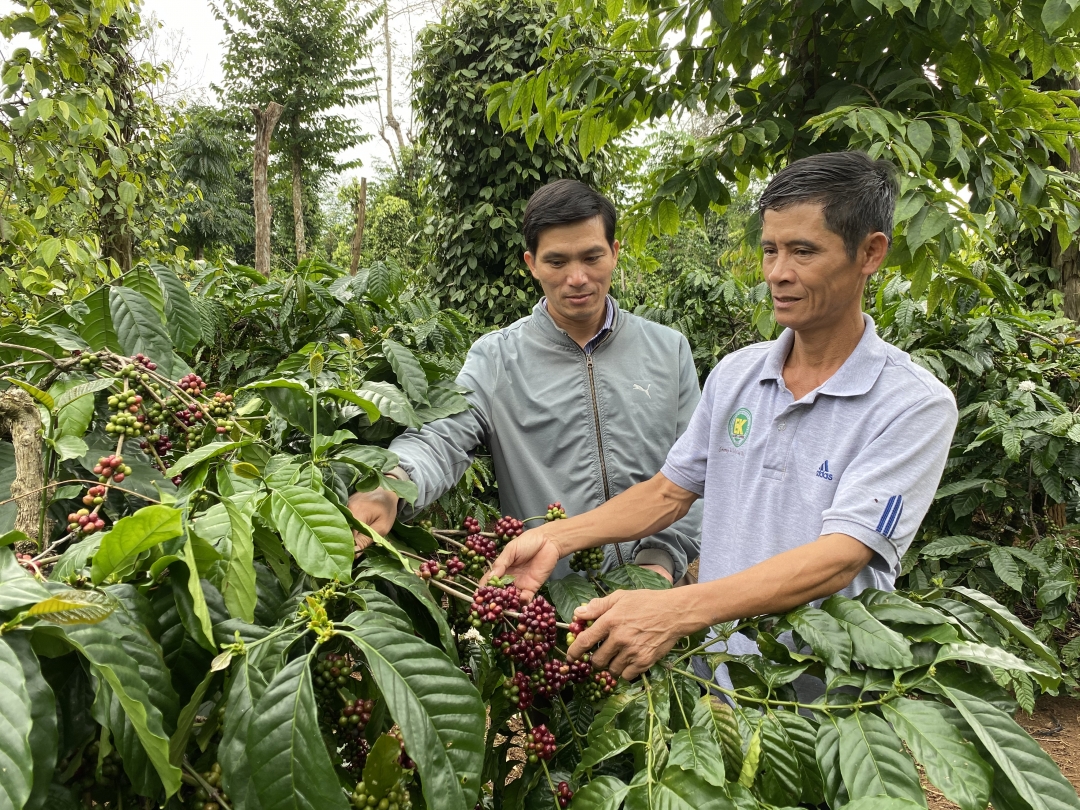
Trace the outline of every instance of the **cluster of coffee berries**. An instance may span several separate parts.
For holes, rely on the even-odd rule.
[[[191,810],[219,810],[220,805],[203,786],[199,785],[194,792],[190,806]],[[215,762],[208,771],[201,773],[203,780],[214,789],[217,796],[223,799],[228,799],[220,790],[222,775],[222,770],[219,763]]]
[[[126,782],[126,775],[123,770],[122,760],[116,749],[101,758],[100,780],[96,772],[100,753],[100,743],[96,740],[89,744],[83,752],[81,760],[73,777],[67,784],[70,789],[79,794],[84,794],[84,804],[90,807],[98,792],[95,788],[99,785],[115,788],[122,782]]]
[[[107,403],[112,412],[105,428],[105,432],[110,434],[130,436],[140,436],[147,430],[146,414],[139,414],[143,400],[142,396],[132,391],[124,391],[108,397]]]
[[[206,389],[207,385],[200,376],[194,373],[189,373],[180,379],[178,383],[179,388],[192,396],[198,396]]]
[[[421,563],[417,572],[420,578],[426,580],[430,579],[441,580],[446,578],[447,572],[437,559],[433,559]]]
[[[148,357],[141,353],[138,353],[131,358],[134,362],[136,364],[144,369],[151,371],[155,371],[158,367],[156,363],[152,362]]]
[[[100,366],[101,362],[99,355],[95,352],[84,353],[80,350],[74,350],[71,356],[79,358],[78,363],[84,369],[89,370]]]
[[[479,534],[482,530],[480,523],[475,517],[468,516],[463,519],[463,528],[467,534]]]
[[[489,585],[481,586],[474,594],[469,616],[469,620],[473,627],[479,628],[483,624],[492,624],[500,620],[505,610],[516,611],[520,609],[520,595],[516,587],[512,584],[504,587]]]
[[[345,701],[338,718],[337,725],[341,728],[351,728],[362,732],[369,723],[374,706],[374,700],[357,699]]]
[[[505,543],[515,538],[523,533],[524,529],[522,521],[509,516],[504,516],[495,523],[494,533],[501,542]]]
[[[358,810],[368,810],[375,807],[379,810],[409,810],[412,806],[410,795],[405,786],[399,783],[393,786],[389,792],[381,799],[368,793],[365,783],[361,781],[355,787],[350,797],[351,804]]]
[[[530,670],[535,670],[541,667],[555,645],[557,631],[555,609],[544,597],[538,596],[522,610],[516,629],[497,635],[493,640],[494,645],[506,656],[518,664]]]
[[[82,499],[82,503],[87,507],[91,509],[102,505],[107,495],[107,488],[103,485],[98,485],[89,488]],[[121,477],[123,480],[123,473],[118,473]]]
[[[530,677],[522,671],[514,672],[513,677],[506,680],[503,687],[504,695],[522,711],[529,708],[533,703],[532,683]]]
[[[353,669],[349,661],[338,653],[330,652],[314,664],[313,670],[314,674],[313,684],[315,689],[325,694],[334,695],[338,689],[347,685]]]
[[[617,681],[613,675],[606,670],[598,670],[593,672],[591,679],[584,682],[580,687],[582,697],[589,702],[594,703],[598,702],[610,695],[617,685]]]
[[[581,659],[574,660],[569,662],[569,668],[568,677],[570,681],[575,684],[582,684],[592,679],[593,675],[593,668],[587,655]]]
[[[498,556],[498,548],[494,540],[487,538],[480,534],[471,534],[466,538],[462,555],[466,574],[471,577],[478,578],[484,574],[490,562]]]
[[[360,732],[347,734],[339,747],[338,752],[342,760],[342,766],[355,778],[359,778],[366,763],[371,746]]]
[[[539,760],[551,761],[557,750],[556,739],[543,723],[533,727],[526,735],[525,749],[529,763],[535,763]]]
[[[549,660],[544,662],[541,668],[530,677],[533,681],[536,693],[551,699],[555,698],[566,686],[569,681],[570,664],[565,661]]]
[[[549,504],[545,517],[545,520],[549,522],[555,520],[567,518],[567,514],[563,508],[561,502],[556,501],[556,502]]]
[[[602,570],[605,559],[605,556],[603,547],[596,547],[577,551],[572,555],[569,563],[572,570],[586,572],[598,572]]]
[[[159,435],[153,434],[147,436],[144,440],[140,442],[139,447],[144,451],[149,450],[152,444],[154,453],[160,457],[171,451],[173,444],[170,438],[166,435]]]
[[[560,808],[567,808],[572,800],[574,794],[567,782],[562,781],[557,784],[556,797]]]
[[[208,408],[208,413],[215,418],[215,429],[218,434],[227,433],[237,425],[232,419],[226,418],[235,408],[232,395],[223,393],[219,391],[215,393]]]
[[[447,579],[452,579],[464,571],[465,565],[456,554],[446,560],[445,566]]]
[[[108,483],[110,479],[115,483],[119,483],[123,482],[124,478],[132,472],[131,467],[125,464],[122,456],[113,454],[108,456],[100,457],[97,463],[93,469],[94,474],[98,476],[99,483],[104,484]]]
[[[67,516],[68,522],[67,528],[70,533],[79,532],[87,535],[105,528],[105,523],[103,519],[95,513],[91,513],[90,510],[84,508],[72,513]]]

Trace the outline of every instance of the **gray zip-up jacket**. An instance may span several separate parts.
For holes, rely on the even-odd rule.
[[[390,447],[419,491],[417,502],[405,515],[415,514],[449,490],[465,472],[480,444],[491,450],[503,514],[523,518],[545,514],[549,502],[560,501],[571,516],[593,509],[611,497],[655,475],[663,465],[670,448],[686,428],[701,394],[687,339],[674,330],[622,311],[610,297],[614,308],[613,327],[588,356],[555,322],[539,302],[531,315],[475,341],[456,380],[469,391],[470,410],[435,421],[397,437]],[[699,501],[684,518],[655,536],[605,549],[607,569],[623,561],[665,566],[677,581],[700,551],[701,506]],[[564,558],[552,575],[558,579],[571,572]]]

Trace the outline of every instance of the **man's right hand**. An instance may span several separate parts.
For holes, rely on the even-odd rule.
[[[389,533],[393,526],[397,516],[399,496],[388,490],[380,488],[367,492],[357,492],[350,497],[347,504],[348,509],[355,518],[369,526],[375,531],[384,536]],[[374,541],[360,532],[354,530],[354,538],[356,554],[360,554]]]
[[[550,527],[542,526],[525,532],[507,545],[495,561],[482,583],[495,576],[512,576],[515,584],[525,601],[530,601],[543,584],[547,581],[562,555],[558,544]]]

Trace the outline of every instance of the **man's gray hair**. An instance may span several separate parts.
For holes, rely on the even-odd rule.
[[[849,259],[854,259],[861,244],[868,235],[881,231],[887,236],[891,247],[895,205],[899,187],[893,165],[884,160],[874,160],[860,150],[818,154],[795,161],[776,175],[766,188],[759,201],[758,212],[763,222],[765,210],[781,210],[791,205],[803,203],[817,203],[822,206],[825,222],[829,230],[842,237]]]

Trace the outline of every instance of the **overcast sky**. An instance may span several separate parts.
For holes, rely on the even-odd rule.
[[[221,23],[215,18],[207,0],[143,0],[143,18],[148,21],[153,14],[163,25],[156,35],[155,49],[157,58],[175,62],[178,66],[173,84],[184,89],[187,95],[197,97],[200,93],[213,100],[209,85],[221,80],[222,42],[225,36]],[[427,22],[435,18],[434,2],[413,4],[407,15],[400,14],[394,19],[391,37],[395,46],[395,101],[407,102],[408,94],[404,81],[411,58],[414,34]],[[365,131],[373,136],[368,142],[342,157],[346,159],[359,158],[365,163],[364,168],[352,171],[347,174],[370,175],[376,161],[390,162],[389,150],[377,134],[378,111],[373,103],[347,113],[356,117]],[[381,77],[386,74],[383,68],[385,60],[381,39],[381,29],[377,28],[371,35],[379,38],[372,63]],[[399,117],[411,122],[407,108],[395,102]]]

